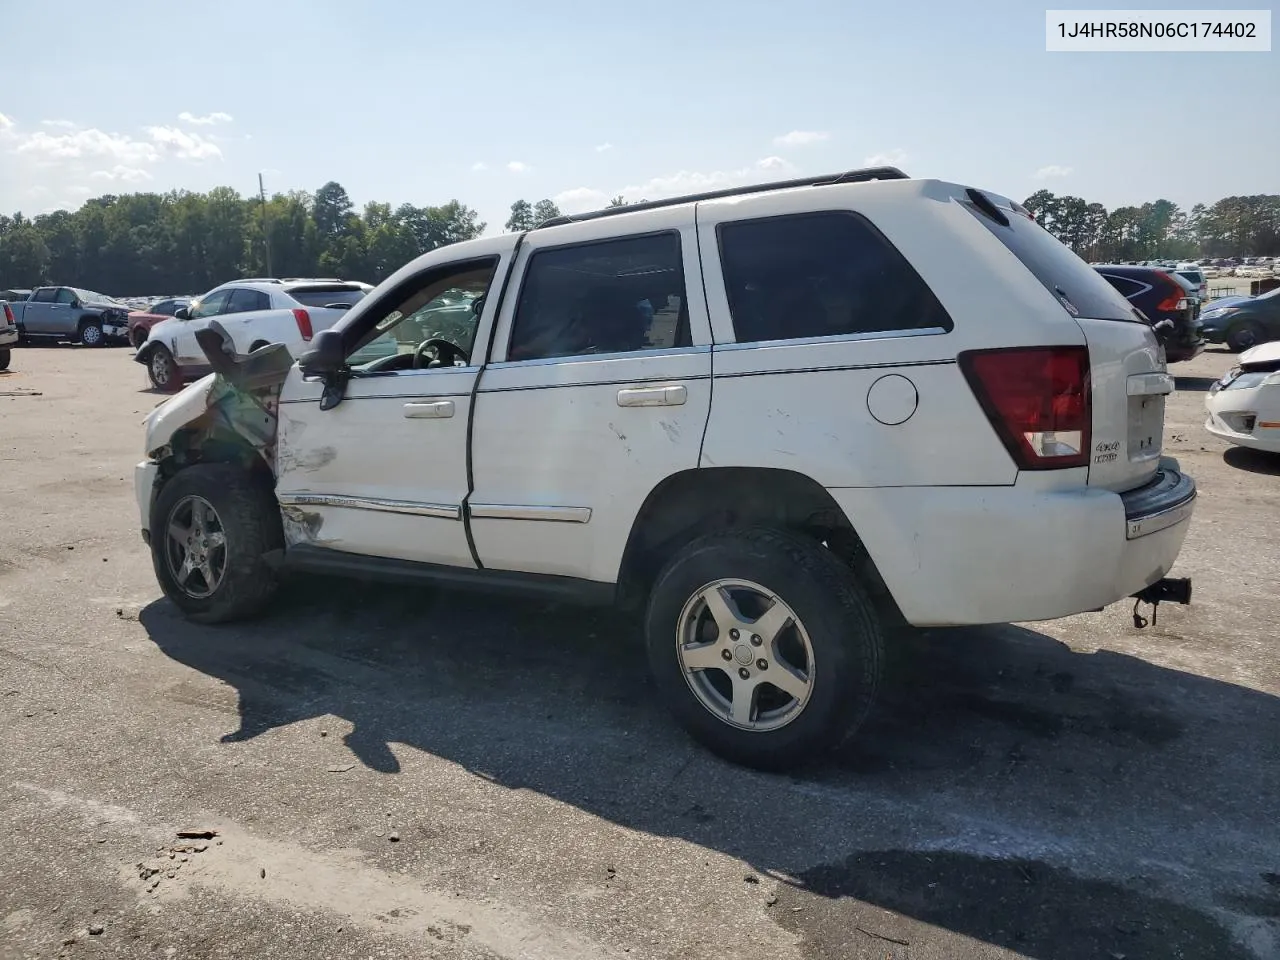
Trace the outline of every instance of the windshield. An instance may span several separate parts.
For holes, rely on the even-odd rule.
[[[107,296],[97,292],[76,288],[72,288],[77,296],[81,301],[92,302],[118,303],[115,298]]]

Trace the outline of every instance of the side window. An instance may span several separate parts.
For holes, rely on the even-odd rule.
[[[50,303],[54,302],[57,291],[55,288],[44,288],[35,291],[31,298],[32,302]]]
[[[515,314],[507,359],[512,361],[671,348],[690,345],[691,341],[679,235],[675,233],[663,233],[542,250],[533,254],[529,260]]]
[[[152,307],[150,312],[158,315],[169,316],[173,316],[178,306],[178,301],[172,300],[167,300],[160,302]]]
[[[261,291],[237,288],[232,290],[227,307],[223,313],[235,313],[265,310],[270,309],[269,297]]]
[[[231,291],[223,289],[214,292],[203,298],[193,302],[189,310],[190,319],[199,319],[215,315],[223,312],[226,303],[230,296]]]
[[[70,288],[57,288],[55,302],[61,304],[73,304],[76,300],[75,294]]]
[[[1129,298],[1141,292],[1143,286],[1128,278],[1120,277],[1108,274],[1103,274],[1104,278],[1118,291],[1127,298]]]
[[[717,230],[727,296],[737,342],[742,343],[936,328],[951,331],[953,322],[930,289],[902,255],[864,217],[846,212],[819,213],[722,223]]]
[[[470,358],[485,299],[499,260],[492,258],[427,271],[424,275],[400,285],[361,317],[361,328],[365,330],[348,354],[348,363],[359,371],[359,365],[399,354],[403,359],[392,366],[382,365],[379,370],[409,369],[433,365],[431,358],[442,359],[441,350],[430,342],[443,340],[456,347],[457,351],[443,351],[449,356]],[[363,327],[370,320],[373,328]]]

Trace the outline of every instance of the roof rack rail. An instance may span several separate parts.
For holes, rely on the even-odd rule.
[[[243,277],[233,281],[228,282],[249,283],[281,283],[282,281],[276,278],[254,277]]]
[[[653,201],[648,201],[571,215],[564,215],[546,220],[533,229],[539,229],[676,205],[805,186],[821,186],[877,180],[909,179],[908,175],[896,167],[880,166],[852,170],[842,173],[795,179],[743,186]]]

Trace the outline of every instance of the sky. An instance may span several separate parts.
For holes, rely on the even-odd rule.
[[[889,163],[915,176],[959,181],[1021,200],[1041,187],[1115,207],[1167,197],[1185,208],[1232,194],[1280,193],[1279,53],[1047,53],[1044,6],[1024,2],[856,4],[831,0],[687,0],[440,3],[429,0],[233,0],[196,4],[156,0],[0,0],[7,45],[0,57],[0,212],[36,215],[101,194],[230,186],[248,195],[262,172],[270,193],[340,182],[356,202],[439,204],[455,198],[478,210],[492,232],[500,230],[513,200],[553,198],[567,213],[600,207],[616,194],[635,200]]]

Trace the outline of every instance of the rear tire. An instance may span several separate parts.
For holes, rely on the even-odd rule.
[[[176,391],[182,384],[182,377],[170,351],[163,345],[158,344],[147,359],[146,365],[149,378],[154,388],[161,391],[170,392]]]
[[[870,712],[883,671],[884,643],[880,614],[847,567],[817,542],[783,530],[756,528],[711,534],[695,540],[678,553],[659,575],[650,596],[645,625],[649,662],[661,696],[691,736],[712,751],[733,762],[761,769],[783,771],[830,751],[852,735]]]
[[[101,321],[91,319],[82,321],[79,328],[79,341],[83,346],[96,347],[104,346],[105,338]]]
[[[146,341],[148,337],[148,330],[137,326],[133,331],[130,332],[129,339],[131,344],[135,350],[140,349]]]
[[[1226,338],[1226,342],[1230,351],[1238,353],[1264,342],[1266,338],[1261,326],[1254,321],[1244,320],[1230,328]]]
[[[11,350],[9,347],[0,348],[0,371],[7,370],[10,364],[11,358]]]
[[[151,510],[150,539],[154,571],[165,594],[189,619],[203,623],[218,623],[251,617],[263,609],[277,590],[277,576],[265,556],[284,547],[279,507],[267,486],[239,467],[226,464],[200,464],[179,472],[162,487]]]

